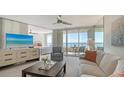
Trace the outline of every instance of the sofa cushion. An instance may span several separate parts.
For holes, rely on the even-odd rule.
[[[104,55],[104,52],[102,51],[97,51],[96,63],[99,65]]]
[[[80,62],[81,64],[85,64],[97,66],[97,64],[93,62],[83,59],[81,59]]]
[[[118,59],[118,63],[114,72],[115,73],[119,72],[124,71],[124,59],[120,59],[119,61]]]
[[[81,72],[81,75],[84,74],[96,76],[106,76],[104,72],[97,66],[89,65],[85,64],[81,64],[80,68],[81,66],[80,70]]]
[[[107,75],[109,76],[110,75],[113,73],[117,65],[117,62],[120,57],[109,54],[104,54],[104,56],[101,61],[99,66],[106,74]]]
[[[96,77],[96,76],[84,74],[82,74],[81,77]]]
[[[86,51],[85,54],[86,52],[84,59],[94,62],[96,62],[96,51]]]

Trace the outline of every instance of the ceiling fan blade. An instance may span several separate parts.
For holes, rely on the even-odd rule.
[[[72,25],[72,24],[68,22],[62,21],[62,23],[68,25]]]
[[[63,20],[62,19],[62,15],[58,15],[57,18],[57,22],[55,23],[53,23],[53,25],[56,24],[62,24],[60,23],[68,25],[72,25],[72,24]]]
[[[59,15],[57,17],[58,20],[61,20],[61,17],[63,16]]]

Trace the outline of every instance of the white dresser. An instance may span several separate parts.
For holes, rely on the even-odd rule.
[[[40,55],[40,50],[36,48],[29,48],[25,49],[10,49],[0,50],[0,67],[12,64],[21,62],[26,61],[33,60],[34,59],[38,59],[39,61]]]

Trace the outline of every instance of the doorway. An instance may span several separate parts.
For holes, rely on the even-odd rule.
[[[64,31],[63,32],[63,44],[64,54],[74,56],[78,56],[82,54],[83,54],[87,44],[88,35],[86,31],[75,31],[77,30],[73,31],[71,30],[67,31],[68,30]]]

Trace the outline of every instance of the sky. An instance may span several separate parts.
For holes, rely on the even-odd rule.
[[[78,33],[70,33],[72,34],[68,34],[68,41],[69,43],[73,43],[77,42],[78,44]],[[95,32],[95,42],[99,43],[103,42],[103,32]],[[79,39],[80,42],[85,42],[86,44],[88,37],[87,32],[83,32],[81,33],[80,33],[79,37],[80,41]],[[66,43],[66,35],[64,33],[64,37],[63,42]]]
[[[103,32],[96,32],[95,35],[95,42],[103,42]]]

